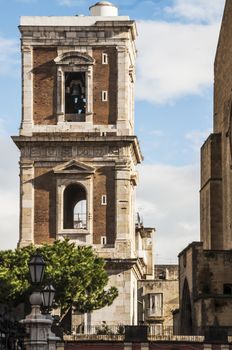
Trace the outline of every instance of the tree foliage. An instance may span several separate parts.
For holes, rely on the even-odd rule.
[[[91,247],[81,246],[77,246],[67,240],[63,241],[55,241],[53,245],[46,244],[38,248],[32,245],[19,249],[14,250],[0,251],[0,303],[12,306],[16,306],[25,301],[33,290],[33,286],[31,285],[28,265],[31,256],[37,251],[43,256],[46,264],[43,286],[51,282],[56,290],[55,299],[55,307],[60,307],[64,313],[71,305],[81,312],[91,311],[111,304],[118,294],[116,287],[105,289],[108,281],[104,260],[100,258],[96,255]]]

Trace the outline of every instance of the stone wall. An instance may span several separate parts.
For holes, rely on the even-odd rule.
[[[200,203],[200,210],[201,240],[204,244],[204,249],[222,249],[223,245],[222,224],[222,179],[221,146],[221,134],[211,134],[201,149],[201,180]]]
[[[185,301],[184,291],[187,281],[191,305],[191,315],[193,331],[197,332],[200,328],[202,330],[206,327],[217,325],[223,327],[231,327],[232,298],[232,294],[226,294],[224,290],[224,285],[227,284],[231,285],[232,255],[232,251],[204,250],[201,243],[193,243],[183,251],[179,256],[180,270],[180,314],[183,314],[187,312]]]
[[[106,268],[109,278],[108,287],[112,286],[116,286],[118,290],[118,297],[114,301],[112,305],[103,308],[99,310],[95,310],[91,315],[91,326],[101,326],[103,321],[110,326],[115,326],[133,324],[137,324],[137,277],[134,270],[133,265],[130,261],[122,260],[107,261]]]
[[[232,10],[232,0],[227,0],[223,17],[217,50],[215,61],[214,74],[215,74],[214,95],[214,133],[222,132],[225,134],[229,127],[230,123],[231,101],[232,103],[231,95],[232,77],[231,73],[232,67],[232,44],[231,46],[232,28],[231,16]]]
[[[168,327],[173,327],[173,316],[172,312],[179,307],[179,290],[178,269],[178,265],[155,265],[154,269],[155,271],[155,279],[147,280],[142,280],[138,282],[138,287],[142,293],[140,301],[144,304],[143,309],[143,318],[145,323],[156,324],[160,324],[163,326],[163,330]],[[155,294],[162,294],[162,314],[160,315],[151,314],[149,311],[150,310],[149,299],[150,294]],[[140,323],[142,319],[142,315],[140,315]]]
[[[232,94],[231,94],[232,78],[231,72],[232,68],[232,47],[231,43],[232,27],[231,15],[232,11],[232,0],[227,0],[224,13],[215,61],[215,73],[214,96],[214,133],[221,133],[222,151],[222,196],[223,200],[222,205],[223,209],[222,224],[222,240],[223,242],[222,249],[232,249],[232,222],[231,218],[232,206],[232,175],[231,173],[232,157]]]

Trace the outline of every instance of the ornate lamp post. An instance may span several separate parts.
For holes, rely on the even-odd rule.
[[[42,304],[45,311],[45,313],[49,314],[50,309],[51,310],[55,294],[55,290],[53,286],[50,284],[46,286],[45,287],[41,292],[42,296]]]
[[[51,331],[52,319],[49,313],[54,298],[55,290],[51,285],[44,288],[42,292],[39,291],[39,286],[40,288],[43,279],[45,267],[45,263],[43,257],[37,253],[31,257],[29,264],[29,268],[32,284],[38,285],[37,286],[38,291],[33,292],[29,299],[31,304],[32,309],[30,314],[23,320],[21,322],[26,325],[27,331],[30,337],[25,341],[26,349],[29,350],[56,350],[56,343],[59,339]],[[43,305],[48,311],[46,315],[41,313],[41,305]]]
[[[29,264],[29,268],[31,280],[33,284],[37,284],[38,285],[42,283],[43,278],[44,274],[45,266],[46,265],[42,256],[38,253],[35,253],[31,258]]]

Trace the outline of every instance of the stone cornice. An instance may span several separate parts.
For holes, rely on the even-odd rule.
[[[105,258],[106,266],[107,267],[113,267],[119,270],[120,266],[124,268],[125,269],[133,268],[134,271],[137,276],[138,279],[141,279],[144,274],[144,268],[145,266],[143,261],[142,260],[142,259],[137,258],[125,259]]]
[[[90,134],[86,135],[79,135],[75,133],[44,134],[35,134],[32,136],[12,136],[13,141],[17,146],[20,149],[26,145],[30,144],[33,145],[41,143],[49,143],[53,145],[61,143],[72,143],[81,142],[83,146],[86,143],[93,143],[97,145],[100,144],[116,144],[120,145],[122,144],[127,146],[132,145],[135,156],[138,163],[141,163],[143,159],[138,140],[136,136],[94,136]]]

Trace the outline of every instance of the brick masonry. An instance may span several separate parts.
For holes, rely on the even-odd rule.
[[[56,66],[54,60],[57,55],[57,48],[34,48],[33,51],[33,99],[34,121],[35,124],[42,124],[49,125],[56,124],[56,86],[57,82],[56,73]]]
[[[35,244],[50,243],[56,238],[56,184],[53,172],[52,173],[51,168],[35,168],[35,173],[34,186],[35,190],[34,213],[34,236]]]
[[[98,169],[94,175],[93,186],[93,244],[101,244],[101,236],[107,236],[107,244],[113,244],[115,240],[115,174],[114,167],[110,166],[106,166]],[[102,206],[101,201],[101,196],[106,194],[107,198],[107,204]]]
[[[93,105],[94,115],[93,120],[94,124],[115,124],[117,119],[117,54],[116,47],[104,47],[99,48],[93,48],[93,57],[95,61],[93,72]],[[108,101],[104,103],[101,99],[101,94],[103,90],[108,91]],[[108,56],[108,64],[102,64],[102,53],[106,53]]]

